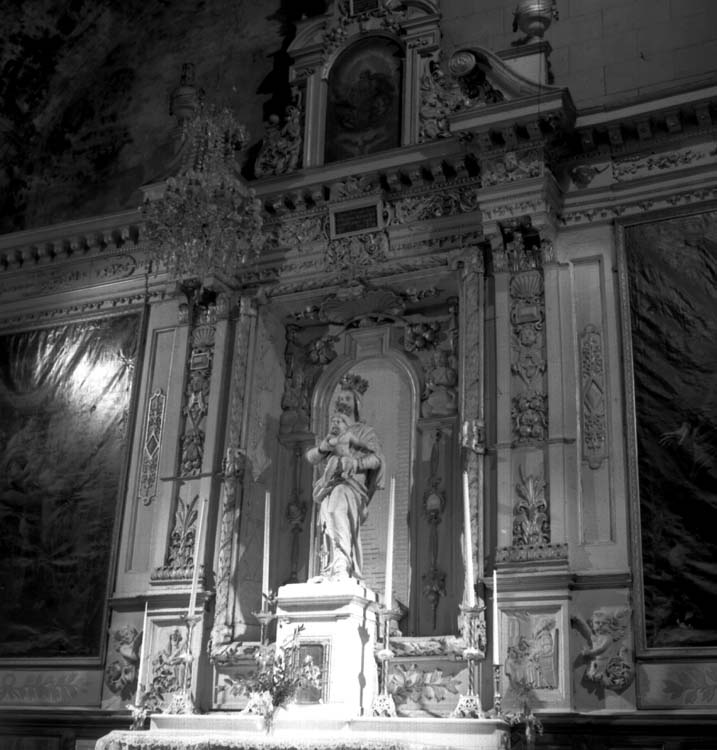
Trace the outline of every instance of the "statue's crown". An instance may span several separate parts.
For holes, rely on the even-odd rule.
[[[341,389],[346,390],[351,390],[361,395],[365,393],[369,385],[368,381],[356,374],[352,373],[347,373],[339,380]]]

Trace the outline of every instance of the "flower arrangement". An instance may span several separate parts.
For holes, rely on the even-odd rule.
[[[524,729],[525,745],[527,750],[534,750],[537,736],[543,734],[543,726],[540,720],[533,712],[530,702],[532,690],[531,684],[523,680],[515,680],[511,679],[510,682],[511,687],[518,699],[521,707],[519,711],[515,712],[508,712],[503,716],[511,726],[517,726],[523,723]]]
[[[266,732],[271,731],[276,713],[281,708],[285,708],[295,697],[300,688],[321,690],[321,671],[309,656],[300,664],[299,643],[299,633],[303,627],[297,627],[287,645],[279,649],[275,644],[264,645],[259,648],[255,657],[258,667],[256,673],[235,688],[235,692],[248,693],[249,699],[244,712],[263,716]]]

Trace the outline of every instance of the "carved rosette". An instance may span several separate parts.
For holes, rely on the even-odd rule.
[[[142,458],[140,470],[138,497],[144,505],[149,505],[155,497],[157,488],[159,452],[161,445],[165,405],[166,397],[162,389],[157,389],[151,394],[147,407],[145,431],[142,449]]]
[[[582,413],[583,455],[591,469],[599,469],[606,455],[607,425],[605,394],[605,380],[602,332],[593,325],[586,325],[580,337],[581,397]]]

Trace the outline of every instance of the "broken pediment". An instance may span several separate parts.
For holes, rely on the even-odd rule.
[[[482,48],[464,48],[453,53],[448,62],[448,68],[464,97],[461,105],[448,116],[451,133],[475,136],[484,149],[513,148],[530,141],[553,140],[572,128],[575,121],[576,111],[569,92],[566,88],[551,85],[540,81],[540,72],[547,63],[545,46],[539,43],[535,48],[535,60],[524,62],[521,67],[528,73],[534,67],[534,75],[529,76],[516,71],[517,66]]]

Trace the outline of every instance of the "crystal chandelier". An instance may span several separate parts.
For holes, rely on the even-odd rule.
[[[181,167],[177,175],[167,179],[162,196],[145,200],[142,209],[150,257],[156,270],[164,269],[172,279],[183,281],[197,280],[201,285],[217,276],[230,279],[238,276],[246,265],[259,256],[265,241],[261,203],[240,176],[235,156],[248,140],[248,133],[229,110],[212,111],[200,110],[184,122],[181,155]]]

